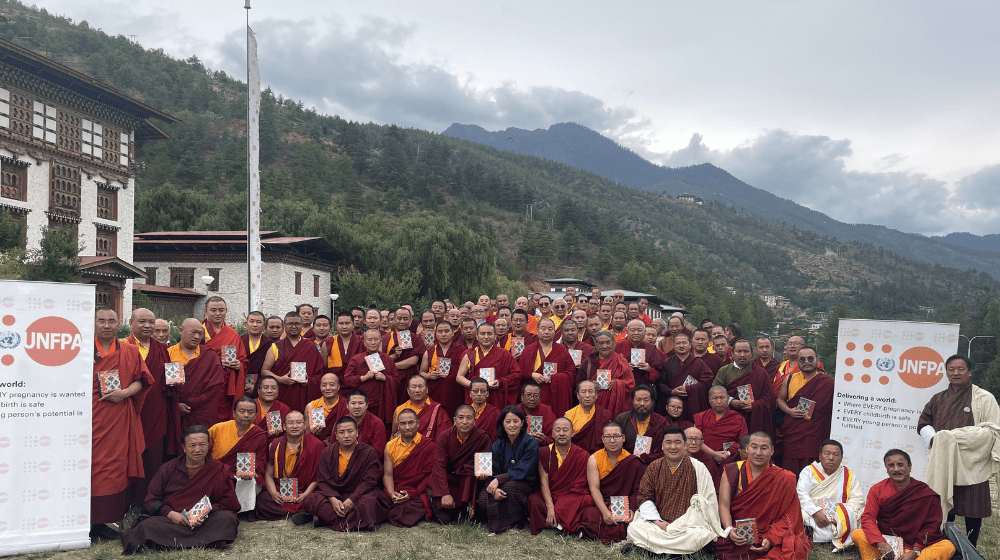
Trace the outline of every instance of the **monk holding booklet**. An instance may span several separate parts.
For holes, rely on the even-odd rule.
[[[332,436],[334,423],[342,417],[349,415],[346,403],[346,399],[341,397],[339,380],[335,374],[327,373],[321,378],[320,389],[322,396],[308,404],[304,412],[309,432],[325,444],[329,445]]]
[[[449,413],[453,414],[457,407],[465,401],[461,386],[456,381],[458,370],[466,351],[462,346],[454,342],[455,329],[448,321],[439,321],[432,332],[437,340],[426,346],[424,357],[421,363],[420,372],[427,380],[428,394],[431,399],[442,404]]]
[[[216,424],[209,429],[211,444],[211,457],[221,462],[229,468],[231,473],[237,480],[236,484],[237,494],[241,502],[241,512],[253,509],[256,486],[263,485],[264,466],[266,462],[267,436],[265,432],[253,424],[256,413],[256,402],[246,397],[242,397],[236,401],[232,420]]]
[[[470,405],[460,405],[454,417],[454,427],[444,430],[436,440],[429,491],[436,520],[443,524],[450,524],[458,521],[475,498],[476,485],[475,466],[475,456],[480,453],[490,452],[491,438],[489,434],[475,426],[474,411]]]
[[[383,340],[378,331],[370,330],[364,333],[364,352],[358,354],[353,357],[344,374],[343,386],[348,389],[363,389],[368,397],[368,411],[388,424],[394,420],[393,412],[397,401],[398,386],[401,381],[395,364],[386,353],[380,350]]]
[[[589,457],[587,469],[588,485],[594,504],[585,508],[581,513],[580,527],[587,537],[609,544],[626,539],[628,523],[632,520],[632,514],[639,506],[637,493],[646,468],[636,457],[623,448],[624,435],[619,424],[613,422],[604,425],[602,439],[604,447]]]
[[[631,392],[636,385],[632,369],[625,357],[615,351],[615,342],[611,331],[599,331],[593,338],[595,352],[585,358],[577,380],[585,379],[594,381],[598,390],[596,404],[614,416],[630,409],[630,402]]]
[[[227,374],[222,365],[219,356],[200,343],[205,335],[204,326],[195,319],[187,319],[180,326],[180,343],[168,348],[168,354],[171,361],[180,365],[174,367],[183,373],[184,382],[176,387],[176,391],[181,417],[181,424],[184,429],[195,425],[210,426],[218,422],[218,404],[224,396]],[[166,369],[173,366],[165,364]]]
[[[536,535],[546,528],[553,528],[565,534],[578,533],[581,513],[583,509],[594,504],[587,482],[587,463],[590,455],[578,446],[572,444],[573,426],[570,420],[564,417],[555,421],[552,434],[555,443],[539,448],[538,470],[540,485],[540,492],[528,496],[528,505],[531,533]],[[543,328],[544,318],[539,324],[539,332]]]
[[[203,334],[202,345],[207,349],[213,351],[224,372],[224,382],[217,408],[217,419],[204,425],[209,425],[230,419],[235,400],[245,395],[245,377],[249,363],[243,342],[239,334],[226,323],[228,309],[224,298],[213,296],[207,299],[204,311]]]
[[[320,396],[319,383],[326,370],[326,364],[311,342],[306,342],[300,335],[302,320],[297,312],[290,312],[285,315],[284,324],[285,337],[275,343],[272,347],[272,351],[265,359],[262,369],[262,376],[276,378],[280,384],[279,399],[293,410],[303,410],[308,402]]]
[[[476,377],[487,378],[491,388],[490,403],[500,409],[516,402],[521,380],[521,370],[511,353],[495,344],[495,327],[488,323],[483,323],[477,328],[478,344],[467,352],[460,365],[456,380],[463,388],[468,388],[471,379]]]
[[[399,429],[399,435],[388,442],[384,452],[383,466],[384,470],[383,479],[386,494],[392,503],[389,512],[389,520],[394,527],[411,527],[422,521],[430,519],[432,514],[431,499],[426,490],[429,486],[433,463],[432,458],[436,449],[434,440],[422,437],[418,432],[418,423],[417,414],[411,409],[405,409],[400,412],[396,422]]]
[[[255,510],[249,515],[250,521],[269,520],[280,520],[304,510],[303,502],[317,487],[316,473],[320,456],[325,447],[319,439],[306,432],[306,423],[303,413],[293,410],[285,417],[284,434],[271,443],[267,451],[266,472],[264,487],[257,497]],[[282,493],[282,487],[292,490]]]
[[[539,321],[537,335],[537,342],[528,345],[520,355],[519,364],[523,381],[531,380],[538,384],[542,390],[541,402],[549,406],[557,416],[563,415],[572,405],[572,389],[576,373],[576,367],[566,348],[554,342],[555,329],[554,322],[550,319],[544,318]]]

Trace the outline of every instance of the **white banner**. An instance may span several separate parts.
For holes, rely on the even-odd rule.
[[[912,477],[924,479],[929,451],[916,430],[917,422],[924,406],[934,394],[948,388],[944,360],[956,353],[960,324],[842,319],[839,323],[834,408],[831,437],[844,445],[844,463],[856,473],[865,494],[871,485],[887,478],[882,455],[890,449],[899,448],[910,454],[913,462]]]
[[[248,123],[247,127],[248,141],[248,246],[249,282],[248,312],[260,310],[262,305],[261,298],[262,270],[260,232],[260,189],[259,166],[259,118],[261,98],[259,69],[257,62],[257,45],[254,33],[248,26],[247,30],[248,44]]]
[[[0,280],[3,297],[0,301],[0,466],[0,556],[89,547],[90,543],[91,431],[95,285],[90,285]]]

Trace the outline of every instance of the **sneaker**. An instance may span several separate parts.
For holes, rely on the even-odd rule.
[[[313,520],[313,516],[305,512],[299,512],[291,515],[291,520],[295,526],[299,526],[304,525],[308,523]]]

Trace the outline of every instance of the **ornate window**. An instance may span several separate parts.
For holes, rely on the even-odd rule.
[[[172,268],[170,270],[170,287],[190,289],[194,289],[194,268]]]
[[[80,169],[56,162],[51,164],[50,193],[50,211],[76,218],[80,217],[80,200],[81,184]]]
[[[120,164],[120,153],[121,149],[120,136],[120,131],[106,126],[103,132],[103,160],[107,165],[116,166]]]
[[[156,277],[157,271],[157,267],[145,267],[146,279],[146,285],[156,285],[157,278]]]
[[[97,196],[97,217],[106,220],[117,221],[117,190],[105,184],[98,183]]]
[[[116,256],[117,250],[117,232],[106,230],[102,228],[97,228],[96,245],[96,255],[99,256],[112,257]]]
[[[57,147],[61,150],[78,156],[81,152],[82,140],[81,126],[82,120],[77,114],[61,109],[58,111],[57,126]]]
[[[81,120],[81,150],[82,154],[91,156],[99,160],[103,159],[103,134],[104,132],[103,127],[99,122],[95,122],[85,118]]]
[[[0,128],[9,129],[10,127],[10,92],[8,89],[0,87]]]
[[[11,90],[10,95],[9,110],[10,132],[15,135],[25,138],[31,138],[32,134],[33,106],[33,98],[15,90]]]
[[[22,201],[26,201],[26,184],[28,164],[9,158],[2,158],[2,173],[0,173],[0,197],[11,199]]]

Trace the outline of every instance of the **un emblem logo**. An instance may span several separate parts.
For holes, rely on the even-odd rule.
[[[876,366],[880,371],[885,372],[889,372],[893,370],[895,366],[895,360],[887,357],[881,357],[876,362]]]
[[[7,350],[16,348],[21,343],[21,336],[17,332],[11,331],[0,332],[0,348],[7,349]]]

